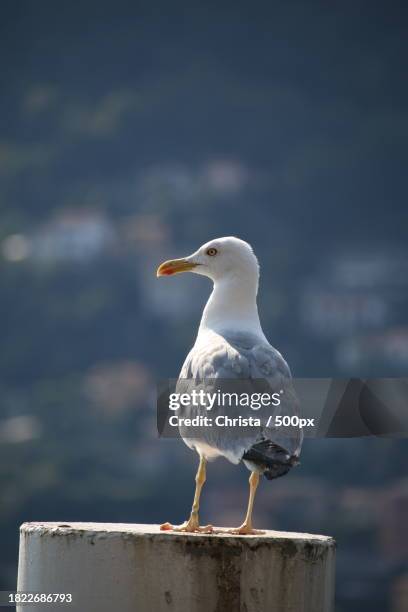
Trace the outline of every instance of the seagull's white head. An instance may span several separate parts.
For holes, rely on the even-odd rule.
[[[256,302],[259,276],[259,267],[257,259],[250,245],[244,241],[235,237],[224,237],[207,242],[191,255],[182,259],[172,260],[167,261],[160,265],[157,271],[157,276],[167,276],[188,271],[209,277],[214,282],[214,289],[204,309],[197,339],[204,337],[209,330],[219,333],[234,330],[246,331],[257,335],[262,339],[266,340],[261,329]]]
[[[168,276],[183,272],[189,271],[206,276],[215,282],[225,279],[239,279],[243,280],[245,277],[258,280],[259,274],[259,267],[257,259],[251,247],[247,242],[235,237],[222,237],[208,242],[203,245],[195,252],[190,256],[180,259],[167,261],[160,265],[157,271],[157,276]]]

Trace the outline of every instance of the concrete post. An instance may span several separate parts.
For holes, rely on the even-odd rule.
[[[327,536],[269,531],[262,535],[249,536],[193,534],[162,532],[154,525],[79,523],[66,524],[50,523],[26,523],[21,526],[18,590],[45,593],[72,593],[73,602],[64,608],[70,612],[110,612],[117,610],[123,612],[333,612],[335,543]],[[58,607],[46,603],[16,607],[19,612],[50,612]]]

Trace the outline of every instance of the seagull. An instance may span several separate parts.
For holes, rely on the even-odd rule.
[[[164,277],[186,272],[191,272],[208,277],[213,283],[213,290],[204,308],[195,343],[185,360],[177,384],[182,386],[183,390],[203,380],[221,384],[226,380],[230,383],[244,384],[253,390],[257,390],[257,383],[261,381],[263,390],[267,389],[270,394],[279,393],[283,399],[275,410],[277,414],[292,416],[297,414],[298,402],[293,388],[290,369],[283,357],[268,341],[261,327],[257,305],[257,297],[259,281],[259,264],[251,246],[246,242],[236,237],[223,237],[207,242],[191,255],[184,258],[166,261],[157,268],[157,277]],[[245,519],[241,526],[227,532],[242,535],[263,533],[253,529],[252,517],[255,494],[262,474],[269,480],[282,476],[298,463],[303,439],[302,430],[298,427],[286,427],[273,425],[263,419],[259,426],[245,428],[241,432],[235,427],[202,427],[199,436],[194,437],[188,427],[179,426],[181,436],[186,444],[199,455],[195,492],[190,518],[178,527],[165,522],[160,529],[187,532],[213,532],[212,525],[201,526],[199,520],[200,495],[206,478],[207,461],[222,456],[237,465],[241,460],[251,473],[249,479],[249,499]],[[184,409],[189,415],[208,414],[206,405]]]

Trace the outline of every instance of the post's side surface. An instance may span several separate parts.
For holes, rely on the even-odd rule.
[[[325,536],[268,531],[261,535],[247,536],[163,533],[155,525],[144,525],[81,523],[61,524],[55,523],[26,523],[21,526],[18,580],[18,590],[50,594],[72,594],[72,603],[63,606],[70,612],[110,612],[115,609],[124,612],[270,612],[332,612],[334,603],[334,582],[335,544],[333,539]],[[17,607],[18,612],[49,612],[62,606],[36,604]]]

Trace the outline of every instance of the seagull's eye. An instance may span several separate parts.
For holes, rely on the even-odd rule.
[[[209,248],[208,250],[207,248],[206,254],[210,256],[215,256],[217,253],[218,252],[216,248]]]

